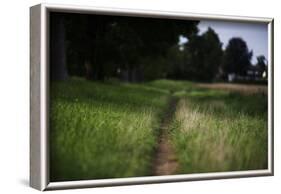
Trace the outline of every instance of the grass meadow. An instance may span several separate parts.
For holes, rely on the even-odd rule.
[[[204,89],[194,89],[191,91],[181,92],[177,94],[180,98],[170,131],[172,135],[172,142],[175,148],[180,165],[179,173],[189,173],[212,172],[227,171],[246,170],[267,169],[267,135],[268,131],[267,124],[267,100],[266,96],[262,94],[242,95],[235,93],[212,90]]]
[[[99,83],[90,82],[80,79],[72,79],[71,81],[59,83],[53,83],[51,91],[51,116],[50,120],[51,126],[50,138],[51,152],[51,179],[57,181],[66,180],[125,177],[150,175],[151,162],[153,155],[153,151],[157,142],[157,128],[159,124],[160,115],[165,107],[167,102],[167,94],[165,90],[133,84],[122,84],[117,82]]]
[[[87,81],[81,78],[72,78],[65,82],[51,82],[50,117],[50,158],[51,168],[50,177],[51,181],[115,178],[145,176],[151,176],[156,147],[158,143],[159,129],[163,115],[168,106],[169,99],[173,97],[178,99],[175,113],[169,126],[169,140],[174,149],[179,166],[176,173],[191,173],[259,169],[267,169],[267,96],[263,94],[248,95],[218,90],[198,88],[194,83],[183,81],[158,80],[140,84],[124,83],[117,81],[97,82]]]

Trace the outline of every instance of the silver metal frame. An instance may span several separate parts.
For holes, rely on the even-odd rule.
[[[39,190],[48,190],[92,187],[121,185],[142,184],[172,182],[199,180],[246,177],[263,176],[272,176],[274,171],[273,166],[273,123],[273,104],[274,100],[273,85],[273,23],[273,18],[268,18],[246,17],[188,13],[171,12],[151,10],[136,10],[116,8],[108,8],[69,5],[40,4],[30,8],[30,70],[31,74],[30,81],[30,145],[30,186]],[[48,115],[49,74],[48,63],[48,16],[50,11],[68,12],[75,13],[89,13],[115,15],[130,16],[136,16],[154,18],[172,18],[177,19],[202,20],[200,19],[248,22],[263,23],[268,24],[268,60],[269,64],[268,69],[269,73],[268,92],[268,105],[269,109],[268,114],[268,169],[262,170],[237,171],[229,172],[205,173],[177,175],[145,177],[123,178],[92,180],[71,181],[63,182],[50,182],[49,177],[49,156]]]

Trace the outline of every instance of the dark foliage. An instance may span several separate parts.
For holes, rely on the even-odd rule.
[[[198,21],[153,18],[133,17],[85,14],[63,13],[51,13],[50,15],[50,48],[51,78],[54,80],[65,80],[69,75],[76,76],[85,77],[90,80],[97,80],[102,81],[109,78],[114,77],[127,82],[138,82],[162,78],[166,78],[190,80],[203,81],[210,82],[222,76],[222,74],[234,73],[238,75],[245,75],[248,67],[252,64],[250,62],[253,52],[249,52],[245,41],[240,38],[232,38],[226,48],[225,53],[222,49],[222,45],[216,32],[210,28],[203,34],[199,36],[197,27]],[[258,59],[258,65],[265,70],[265,59],[261,55]],[[179,36],[187,38],[187,42],[179,46]]]
[[[208,82],[214,80],[218,76],[219,68],[221,62],[221,58],[223,54],[223,51],[221,47],[221,43],[218,36],[213,29],[209,28],[204,34],[200,35],[195,34],[189,37],[188,42],[184,45],[184,50],[180,51],[173,50],[173,53],[171,53],[170,60],[173,65],[170,69],[169,77],[175,79],[180,79],[202,81],[206,81]]]
[[[243,39],[239,38],[232,38],[229,42],[227,46],[224,54],[223,63],[223,68],[225,73],[234,73],[242,76],[246,75],[247,68],[251,65],[252,51],[249,51],[246,43]]]
[[[161,77],[165,74],[159,66],[157,59],[165,58],[170,48],[178,43],[178,38],[180,34],[187,37],[197,33],[197,21],[178,20],[150,18],[113,16],[99,15],[75,14],[64,14],[58,15],[51,13],[57,20],[64,16],[64,27],[66,31],[67,53],[67,69],[71,75],[86,76],[86,78],[96,80],[103,80],[109,77],[118,77],[123,80],[132,82],[141,81],[150,77],[143,73],[149,70],[161,71],[155,74]],[[51,39],[54,39],[56,33],[51,33]],[[147,61],[154,61],[156,64],[147,63]]]

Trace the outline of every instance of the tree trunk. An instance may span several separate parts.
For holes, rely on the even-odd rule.
[[[103,61],[102,57],[102,50],[104,46],[105,31],[105,24],[102,18],[97,16],[95,20],[92,21],[91,18],[88,18],[88,33],[90,34],[88,38],[92,38],[94,42],[86,43],[84,44],[89,44],[88,47],[89,47],[87,52],[86,50],[85,56],[87,60],[85,61],[86,73],[86,78],[90,80],[96,80],[103,81],[105,78],[105,73],[102,61]],[[85,40],[88,41],[90,40]]]
[[[65,30],[65,22],[63,16],[63,15],[58,14],[54,14],[51,18],[51,35],[50,33],[51,40],[50,44],[51,52],[50,50],[51,57],[51,61],[50,59],[51,65],[51,79],[54,80],[60,81],[62,80],[66,80],[68,76],[66,64],[66,51]]]
[[[129,72],[129,81],[134,83],[138,83],[143,81],[143,71],[140,65],[132,65],[134,66],[130,67]]]
[[[86,59],[84,62],[86,73],[86,79],[90,79],[89,80],[93,78],[93,73],[92,66],[89,60]]]

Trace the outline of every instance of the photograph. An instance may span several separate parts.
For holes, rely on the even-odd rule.
[[[49,12],[48,23],[48,100],[48,123],[49,178],[50,182],[89,180],[176,175],[182,175],[259,170],[269,169],[269,94],[269,48],[269,32],[268,23],[262,22],[221,20],[217,19],[146,17],[114,14],[65,12],[53,10]]]

